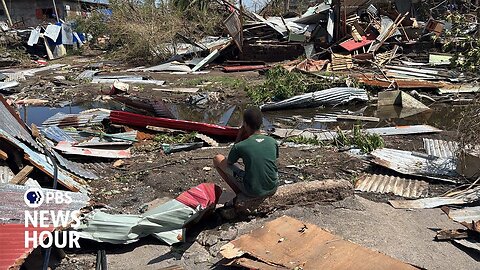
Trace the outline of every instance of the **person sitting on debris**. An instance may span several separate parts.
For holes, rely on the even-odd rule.
[[[248,197],[258,198],[273,195],[276,191],[278,184],[278,173],[276,161],[279,155],[277,141],[268,136],[260,134],[260,130],[263,120],[262,113],[258,107],[252,107],[245,110],[243,117],[243,123],[240,129],[235,142],[229,153],[228,158],[219,154],[214,157],[213,163],[218,172],[221,176],[237,195],[242,194]],[[241,158],[245,166],[245,172],[237,162]]]

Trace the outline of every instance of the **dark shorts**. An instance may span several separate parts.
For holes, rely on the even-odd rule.
[[[226,173],[229,177],[229,178],[238,189],[243,193],[247,195],[248,195],[247,191],[246,190],[244,182],[245,178],[245,171],[236,163],[231,165],[230,164],[228,165]]]

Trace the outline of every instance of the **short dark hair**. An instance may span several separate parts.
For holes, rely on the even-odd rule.
[[[244,111],[243,118],[244,122],[252,129],[256,131],[260,129],[263,122],[263,116],[261,110],[257,107],[249,107]]]

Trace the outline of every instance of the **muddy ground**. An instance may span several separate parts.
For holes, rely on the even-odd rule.
[[[82,242],[82,250],[66,250],[67,255],[57,269],[95,269],[95,251],[101,247],[106,249],[109,269],[161,269],[168,266],[177,265],[190,269],[223,268],[218,251],[222,245],[242,234],[284,214],[318,225],[344,238],[412,264],[429,269],[477,269],[479,257],[458,248],[449,242],[434,242],[433,238],[437,229],[459,229],[459,225],[450,220],[438,209],[408,211],[395,209],[388,205],[388,200],[397,197],[389,194],[359,193],[341,202],[303,206],[293,206],[289,209],[275,212],[265,217],[241,217],[235,221],[226,221],[216,213],[188,231],[186,243],[170,247],[155,239],[148,237],[130,245],[103,245],[86,241]],[[137,214],[144,210],[146,204],[156,199],[174,198],[182,192],[201,183],[212,182],[221,186],[224,191],[223,203],[233,195],[213,168],[212,159],[215,154],[228,155],[229,142],[222,142],[219,147],[210,147],[165,155],[159,144],[149,139],[135,144],[132,150],[133,157],[119,167],[113,167],[114,160],[102,160],[92,165],[101,179],[90,181],[91,197],[96,205],[108,205],[108,211],[114,213]],[[190,94],[168,93],[152,89],[167,87],[200,87],[203,92],[218,92],[217,99],[203,108],[198,108],[184,115],[187,120],[202,120],[202,115],[216,107],[236,105],[241,107],[250,102],[244,90],[246,86],[261,83],[264,78],[256,72],[248,72],[225,74],[216,69],[205,75],[178,75],[154,73],[130,73],[167,81],[167,86],[135,86],[129,92],[138,97],[170,103],[184,104]],[[374,165],[365,158],[360,158],[330,145],[321,146],[281,147],[278,163],[281,184],[324,179],[343,179],[354,183],[361,174],[367,172],[382,172],[395,173]],[[74,77],[90,64],[104,62],[102,74],[113,73],[119,75],[128,66],[98,58],[70,57],[59,61],[71,65],[68,69],[44,73],[22,82],[17,98],[39,98],[49,100],[48,106],[55,106],[64,102],[79,103],[97,100],[101,106],[109,101],[107,94],[111,86],[74,81]],[[454,139],[455,131],[453,126],[449,131],[436,134],[385,137],[386,147],[413,151],[424,152],[422,138]],[[430,180],[429,196],[440,195],[454,187]],[[390,125],[403,123],[388,119]],[[439,127],[443,128],[444,122],[439,122]],[[442,114],[438,118],[449,118]],[[65,78],[53,79],[59,75]],[[282,112],[287,115],[294,112]],[[239,124],[234,121],[229,125]],[[346,123],[351,127],[354,123]]]

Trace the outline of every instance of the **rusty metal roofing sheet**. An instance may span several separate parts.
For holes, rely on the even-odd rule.
[[[400,126],[392,127],[374,128],[370,128],[365,130],[365,132],[370,133],[386,136],[393,135],[407,135],[412,134],[433,133],[437,133],[443,131],[439,129],[428,125],[412,125],[410,126]]]
[[[0,186],[0,223],[11,223],[24,224],[25,218],[25,210],[31,209],[24,203],[24,194],[30,187],[18,185],[6,184]],[[78,192],[62,191],[42,188],[42,192],[54,191],[69,195],[72,199],[72,202],[68,204],[47,203],[45,202],[34,210],[69,210],[71,211],[80,209],[86,206],[89,202],[89,197],[85,194]]]
[[[306,223],[287,216],[282,216],[261,226],[250,233],[243,235],[221,247],[219,252],[227,259],[234,260],[238,263],[244,257],[250,258],[262,265],[253,269],[324,269],[337,270],[354,269],[358,270],[385,269],[418,269],[413,266],[373,250],[358,245],[350,241],[345,240],[313,224]]]
[[[425,151],[426,149],[427,154],[433,156],[443,158],[455,158],[455,154],[458,148],[458,142],[439,140],[433,139],[423,138],[423,143]]]
[[[92,113],[74,114],[70,114],[58,113],[49,118],[42,123],[42,126],[46,127],[50,126],[67,127],[79,127],[100,125],[103,120],[109,116],[108,112],[96,111]]]
[[[0,130],[0,137],[4,138],[24,151],[25,158],[31,162],[34,166],[47,174],[51,177],[53,177],[54,170],[53,166],[50,162],[45,155],[34,151],[29,147],[23,143],[1,129]],[[58,182],[68,188],[69,190],[87,192],[86,188],[81,184],[77,182],[65,172],[60,168],[58,171]]]
[[[461,192],[451,197],[441,197],[425,198],[413,200],[390,200],[389,203],[395,208],[405,209],[410,208],[414,209],[417,208],[433,208],[445,205],[461,205],[480,201],[480,187],[476,187]]]
[[[374,157],[373,162],[377,164],[388,168],[403,174],[421,176],[444,181],[456,183],[456,181],[442,178],[438,178],[441,176],[456,176],[455,168],[456,168],[455,164],[451,159],[437,158],[429,156],[425,154],[418,153],[407,151],[385,148],[374,150],[371,154]]]
[[[27,143],[32,146],[37,150],[41,150],[40,146],[36,142],[31,135],[27,130],[25,125],[16,114],[11,106],[7,104],[5,100],[1,94],[0,96],[0,128],[12,136],[22,141]]]
[[[6,163],[5,161],[1,160],[0,161],[0,184],[4,183],[8,183],[10,179],[11,179],[15,176],[12,171]]]
[[[415,198],[425,196],[428,190],[428,183],[424,181],[420,181],[407,179],[388,175],[369,174],[365,174],[358,179],[355,185],[355,190],[359,191],[379,193],[392,193],[399,196],[410,198]]]

